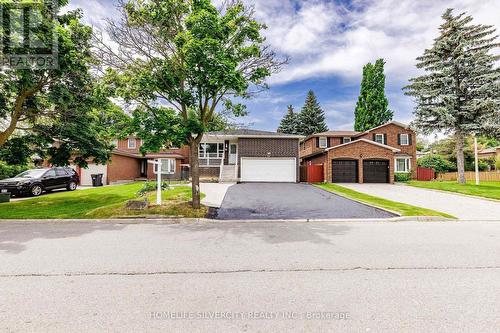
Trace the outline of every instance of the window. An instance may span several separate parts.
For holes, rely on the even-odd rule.
[[[351,142],[351,138],[349,137],[343,137],[342,142],[343,144]]]
[[[325,137],[320,137],[319,140],[319,148],[327,148],[327,138]]]
[[[224,153],[224,144],[222,143],[201,143],[199,146],[199,157],[202,158],[222,158]]]
[[[400,145],[409,145],[409,135],[407,134],[400,134]]]
[[[162,175],[163,174],[174,174],[175,172],[176,164],[176,160],[172,158],[168,158],[170,159],[161,159],[162,166],[161,164]],[[156,164],[154,164],[154,173],[157,174],[158,172],[158,165]]]
[[[68,175],[64,169],[62,168],[56,168],[55,171],[56,171],[56,175],[59,176],[66,176]]]
[[[375,139],[374,141],[381,144],[385,144],[384,139],[384,134],[375,134]]]
[[[396,158],[395,165],[395,172],[410,172],[411,165],[410,162],[410,158]]]
[[[56,173],[54,169],[52,169],[48,171],[44,174],[44,178],[45,177],[49,178],[56,177]]]
[[[136,147],[136,139],[134,138],[128,138],[128,149],[135,149]]]

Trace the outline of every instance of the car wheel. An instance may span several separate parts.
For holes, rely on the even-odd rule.
[[[43,191],[43,189],[41,185],[35,185],[31,187],[30,191],[31,195],[36,197],[41,195]]]
[[[67,190],[72,191],[76,190],[77,188],[77,183],[73,181],[72,181],[68,184],[67,189]]]

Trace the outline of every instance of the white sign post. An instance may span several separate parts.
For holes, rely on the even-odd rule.
[[[477,138],[475,134],[474,137],[474,148],[475,166],[475,184],[478,185],[480,184],[479,174],[478,157],[478,153]]]
[[[156,203],[157,205],[161,205],[162,200],[161,199],[161,188],[162,188],[161,184],[162,164],[161,159],[158,159],[158,161],[148,161],[148,163],[152,164],[157,166],[157,194]]]

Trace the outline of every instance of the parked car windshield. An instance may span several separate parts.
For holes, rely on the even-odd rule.
[[[28,170],[16,176],[16,178],[38,178],[42,176],[47,170],[48,169],[31,169],[33,170]]]

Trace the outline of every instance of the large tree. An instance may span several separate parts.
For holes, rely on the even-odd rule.
[[[316,133],[328,131],[325,119],[325,114],[316,98],[314,93],[311,89],[307,95],[304,106],[302,107],[301,111],[298,116],[298,133],[307,136]]]
[[[178,133],[184,133],[183,140],[191,149],[192,203],[194,208],[200,208],[198,147],[215,114],[223,109],[229,110],[236,116],[246,114],[243,104],[232,102],[231,97],[248,98],[254,92],[266,88],[265,79],[280,68],[283,62],[277,60],[275,55],[265,44],[260,31],[266,27],[254,19],[252,9],[244,6],[240,1],[227,1],[219,10],[208,0],[173,0],[167,1],[155,0],[147,1],[132,0],[120,2],[121,19],[108,22],[107,32],[113,42],[114,47],[98,37],[99,46],[98,55],[110,69],[108,73],[113,79],[119,96],[139,106],[138,111],[154,122],[157,116],[162,116],[158,121],[168,125],[173,120],[169,106],[182,118],[171,139],[165,130],[165,142],[179,140]],[[156,142],[150,147],[153,151],[159,146]],[[149,124],[156,129],[158,124]]]
[[[298,134],[298,114],[295,113],[292,105],[289,105],[288,108],[286,115],[283,117],[277,130],[278,132],[288,134]]]
[[[93,130],[97,127],[91,122],[93,109],[107,106],[109,101],[96,95],[97,85],[91,73],[91,69],[95,62],[91,52],[92,28],[79,22],[83,13],[79,10],[61,12],[60,7],[67,5],[69,0],[46,0],[22,4],[18,1],[2,1],[3,16],[11,19],[4,20],[0,32],[0,38],[10,46],[2,55],[2,69],[0,73],[0,148],[12,137],[11,145],[20,137],[29,137],[30,147],[36,147],[48,153],[53,162],[59,164],[67,164],[72,152],[76,150],[82,152],[75,162],[85,166],[87,158],[104,163],[109,155],[110,146]],[[31,47],[33,43],[45,43],[46,49],[54,51],[45,58],[45,65],[37,54],[41,50]],[[17,20],[15,15],[6,15],[20,10],[18,6],[23,6],[23,10],[33,9],[32,14],[22,16],[24,20]],[[24,57],[35,57],[38,65],[27,66],[20,60]],[[23,38],[19,38],[17,29],[22,26]]]
[[[440,34],[435,40],[431,48],[426,50],[422,56],[418,58],[417,67],[425,70],[427,73],[410,80],[411,84],[405,87],[406,93],[414,98],[416,103],[414,124],[425,133],[438,132],[443,132],[455,135],[456,145],[456,155],[459,183],[465,183],[464,166],[464,145],[466,136],[472,134],[500,137],[500,71],[496,64],[499,58],[490,52],[500,44],[496,42],[495,29],[491,26],[472,23],[473,18],[463,13],[455,16],[452,9],[447,9],[442,17],[445,22],[439,27]]]
[[[355,119],[354,130],[362,132],[383,124],[391,120],[393,116],[393,112],[388,109],[388,100],[385,94],[385,82],[384,65],[385,63],[383,59],[377,59],[375,64],[369,63],[363,67],[363,75],[358,99],[355,110]]]

